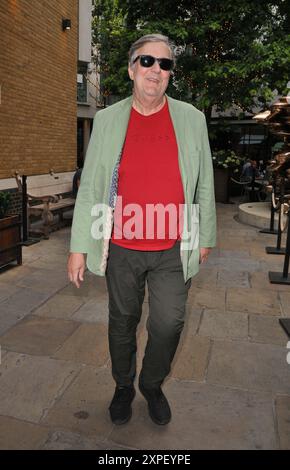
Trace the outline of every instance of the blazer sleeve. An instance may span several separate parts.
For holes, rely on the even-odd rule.
[[[101,136],[100,121],[97,112],[94,118],[93,128],[87,150],[79,187],[75,205],[72,225],[70,247],[70,252],[75,253],[89,253],[90,245],[92,218],[91,213],[93,207],[96,202],[95,199],[95,181],[97,169],[97,164],[99,157],[99,151],[101,140]]]
[[[207,126],[205,116],[202,115],[201,143],[199,176],[198,179],[195,201],[199,204],[199,247],[214,247],[216,244],[216,216],[215,199],[214,186],[213,169],[211,153],[208,136]]]

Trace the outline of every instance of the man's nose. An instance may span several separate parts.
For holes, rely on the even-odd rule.
[[[155,61],[151,68],[154,72],[160,73],[161,69],[158,61],[156,59]]]

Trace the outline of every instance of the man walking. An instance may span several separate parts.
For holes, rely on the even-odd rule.
[[[99,275],[106,275],[109,298],[109,342],[113,377],[116,383],[115,393],[109,407],[112,423],[125,424],[132,415],[132,404],[135,394],[134,381],[136,373],[136,331],[141,315],[146,281],[149,295],[148,340],[139,379],[139,389],[147,401],[150,417],[156,424],[165,425],[171,420],[171,410],[161,386],[169,372],[184,323],[186,300],[192,277],[198,272],[199,264],[207,259],[211,247],[215,246],[216,222],[212,163],[204,115],[191,105],[173,99],[165,94],[174,65],[174,51],[166,36],[158,34],[142,36],[130,47],[128,72],[133,84],[133,95],[97,113],[86,158],[74,213],[68,271],[70,280],[78,287],[84,278],[85,261],[89,270]],[[100,206],[105,214],[101,237],[99,220]]]

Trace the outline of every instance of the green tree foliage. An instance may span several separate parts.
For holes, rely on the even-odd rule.
[[[178,56],[177,65],[170,87],[169,94],[191,103],[204,111],[208,118],[214,105],[220,110],[224,110],[235,104],[250,112],[254,104],[266,105],[272,98],[274,89],[280,94],[284,94],[289,80],[290,48],[289,26],[290,22],[290,3],[286,0],[269,1],[255,0],[225,0],[221,1],[209,0],[166,0],[95,0],[94,22],[95,40],[99,46],[100,54],[99,64],[104,77],[103,82],[105,93],[126,96],[130,93],[131,85],[127,75],[127,52],[131,43],[143,34],[158,32],[166,35],[176,44]]]
[[[130,36],[126,24],[126,19],[127,13],[123,11],[118,0],[95,0],[93,11],[93,43],[95,47],[95,58],[97,69],[101,76],[101,93],[104,99],[104,105],[106,102],[106,98],[111,95],[116,95],[121,97],[128,96],[130,91],[127,67],[128,45],[130,40]]]

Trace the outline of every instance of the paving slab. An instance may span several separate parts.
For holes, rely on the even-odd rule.
[[[231,287],[248,288],[250,287],[249,280],[249,274],[248,272],[238,271],[233,271],[224,269],[220,269],[218,270],[217,281],[217,287]]]
[[[205,262],[201,267],[200,265],[200,270],[198,274],[192,279],[192,286],[197,287],[209,287],[211,288],[216,287],[217,279],[217,272],[218,272],[217,268],[207,267]]]
[[[287,349],[274,345],[253,343],[242,341],[215,340],[213,344],[207,375],[207,382],[217,384],[245,389],[260,391],[267,391],[277,393],[290,393],[290,367],[286,361]]]
[[[276,284],[269,282],[268,271],[263,271],[265,272],[257,272],[249,273],[250,282],[250,286],[248,286],[254,289],[254,290],[258,289],[259,290],[263,289],[266,290],[284,291],[289,293],[289,285]]]
[[[33,311],[33,315],[39,316],[45,318],[67,319],[71,319],[77,310],[84,304],[86,299],[76,296],[68,296],[57,293],[49,299],[40,307]]]
[[[16,292],[17,292],[18,288],[16,285],[3,282],[1,282],[1,274],[0,276],[0,302],[8,298]]]
[[[200,324],[202,309],[194,308],[187,304],[186,314],[184,327],[181,335],[179,344],[174,357],[171,367],[171,371],[168,377],[173,377],[179,379],[202,381],[204,380],[206,368],[207,367],[210,347],[210,341],[205,338],[201,338],[196,335]]]
[[[0,337],[1,344],[5,349],[23,353],[44,356],[49,356],[62,346],[65,341],[74,333],[79,326],[79,323],[72,321],[48,318],[42,318],[31,315],[27,317],[9,330],[9,331]]]
[[[181,342],[178,347],[172,366],[170,377],[172,377],[181,380],[194,380],[198,382],[201,382],[205,380],[211,346],[211,342],[209,338],[205,338],[197,335],[186,334],[181,340]]]
[[[276,240],[272,240],[268,239],[263,242],[259,241],[258,243],[253,243],[251,244],[249,249],[251,257],[254,258],[263,259],[268,261],[271,262],[275,259],[274,258],[278,259],[279,257],[275,255],[268,254],[266,251],[266,246],[271,246],[276,244]]]
[[[0,416],[0,450],[32,450],[39,449],[44,444],[48,437],[49,433],[49,429],[35,424],[5,416]]]
[[[61,256],[58,254],[52,254],[48,252],[35,260],[31,262],[29,262],[29,267],[32,269],[44,269],[50,272],[52,271],[57,272],[62,271],[60,272],[65,272],[67,275],[67,256]]]
[[[268,291],[264,289],[252,289],[232,288],[227,288],[226,306],[227,310],[254,313],[258,313],[268,315],[280,315],[280,306],[277,292],[273,291]]]
[[[50,275],[48,275],[47,270],[39,269],[35,268],[30,275],[19,280],[18,285],[22,287],[31,288],[38,291],[51,293],[51,295],[55,293],[65,286],[69,284],[69,281],[66,272],[57,270],[57,269]]]
[[[184,327],[182,334],[183,340],[184,340],[190,336],[191,337],[195,335],[198,331],[199,327],[200,327],[201,317],[203,310],[202,308],[197,308],[193,307],[188,303],[187,302],[186,309],[186,313]]]
[[[278,432],[280,447],[281,450],[290,450],[290,396],[277,396],[275,402],[276,413],[278,426]]]
[[[35,261],[41,258],[43,251],[41,252],[34,248],[35,251],[27,251],[29,250],[25,247],[23,247],[22,250],[22,265],[28,266]]]
[[[218,223],[218,233],[221,238],[226,241],[233,241],[240,240],[244,241],[245,249],[249,251],[249,246],[246,242],[249,240],[255,240],[258,236],[258,230],[252,229],[254,228],[248,226],[242,225],[234,220],[232,216],[227,219],[224,215],[223,210],[220,214],[220,216],[223,220],[222,221],[222,225]],[[241,250],[241,248],[237,247],[238,250]],[[226,250],[229,248],[225,248]]]
[[[115,426],[109,437],[110,440],[119,444],[132,446],[141,449],[177,449],[199,450],[210,449],[222,450],[239,449],[277,449],[276,435],[274,431],[273,402],[271,394],[263,392],[259,393],[227,388],[203,383],[189,382],[182,382],[169,380],[164,388],[172,409],[172,420],[168,425],[161,427],[153,423],[148,415],[147,405],[139,393],[133,403],[133,416],[129,424],[121,428]]]
[[[279,297],[281,305],[281,310],[282,316],[286,317],[290,317],[290,292],[279,292]],[[288,286],[289,288],[290,290],[290,286]]]
[[[99,277],[86,271],[84,275],[84,281],[81,283],[80,288],[77,288],[71,283],[62,289],[59,293],[63,295],[68,295],[82,297],[87,299],[92,298],[97,299],[99,294],[106,294],[107,291],[105,278]]]
[[[0,270],[0,281],[11,285],[17,285],[17,282],[25,277],[27,277],[31,274],[33,273],[33,269],[31,269],[28,265],[24,264],[20,265],[8,265]],[[37,255],[37,258],[39,258],[39,255]]]
[[[282,274],[283,270],[283,266],[284,262],[283,257],[279,256],[277,257],[276,255],[275,259],[271,260],[265,259],[267,260],[260,260],[260,271],[266,273],[268,277],[269,272],[272,271],[277,272]],[[279,284],[277,284],[277,286],[282,286]]]
[[[66,390],[62,396],[49,411],[41,423],[60,430],[66,430],[75,433],[79,433],[87,437],[97,439],[106,439],[114,426],[110,420],[108,408],[114,393],[115,388],[115,384],[111,376],[110,370],[106,368],[97,369],[87,365],[81,372],[71,385]],[[128,425],[124,425],[122,430]]]
[[[7,311],[17,310],[24,315],[31,312],[46,301],[51,296],[46,292],[41,292],[32,288],[18,287],[16,292],[8,298],[0,302],[0,312]]]
[[[74,433],[65,431],[54,431],[49,437],[46,442],[42,447],[42,450],[118,450],[123,451],[129,448],[122,446],[113,443],[107,440],[98,440],[93,438],[89,438],[85,436],[78,433]]]
[[[4,333],[9,329],[16,324],[26,316],[30,314],[33,310],[37,308],[45,302],[50,296],[50,294],[37,291],[30,289],[22,288],[18,287],[17,291],[7,299],[0,302],[0,336]]]
[[[239,235],[233,236],[229,235],[226,231],[225,233],[219,233],[218,236],[217,242],[220,249],[221,250],[233,250],[231,251],[240,250],[244,251],[243,250],[248,248],[251,242],[251,238],[250,235],[246,237],[238,236]],[[224,258],[220,257],[224,260],[228,259],[230,263],[230,259],[223,257]]]
[[[226,312],[228,313],[206,310],[203,313],[201,323],[199,330],[199,335],[211,337],[213,338],[248,339],[248,318],[245,313],[235,312]]]
[[[107,295],[98,294],[95,299],[90,299],[83,304],[72,317],[74,320],[82,322],[94,323],[98,322],[107,324],[109,315],[108,304],[108,299]]]
[[[35,423],[39,423],[43,415],[54,403],[62,394],[67,387],[79,372],[80,368],[78,365],[45,357],[29,356],[12,352],[8,352],[4,357],[0,369],[0,415],[8,416]]]
[[[241,250],[236,250],[220,249],[219,252],[219,256],[223,258],[240,259],[249,259],[251,258],[250,253],[248,247],[247,249]]]
[[[267,316],[257,315],[249,315],[249,335],[250,341],[257,342],[272,344],[276,344],[281,346],[285,346],[288,340],[287,336],[283,329],[279,323],[278,317]]]
[[[3,358],[4,358],[7,353],[7,351],[3,349],[2,345],[1,347],[1,342],[0,345],[0,366],[1,366]]]
[[[209,266],[210,265],[220,267],[229,271],[236,271],[249,272],[260,271],[261,269],[260,261],[253,259],[238,259],[240,258],[235,259],[231,257],[224,257],[220,256],[219,258],[211,258],[209,257],[207,262]]]
[[[225,288],[221,288],[203,289],[192,286],[189,291],[188,298],[188,304],[193,307],[198,308],[210,308],[224,310],[225,308],[225,295],[226,291]]]
[[[88,323],[80,325],[78,329],[74,332],[58,351],[54,354],[54,358],[70,361],[77,363],[98,366],[103,366],[108,361],[109,357],[108,334],[108,330],[107,325],[99,324],[90,324]]]
[[[260,269],[256,271],[258,271],[266,273],[267,277],[269,271],[274,271],[281,272],[283,271],[284,257],[285,256],[274,255],[270,255],[266,253],[263,255],[257,255],[256,254],[255,259],[259,261],[260,265]],[[269,279],[268,282],[270,284]]]

